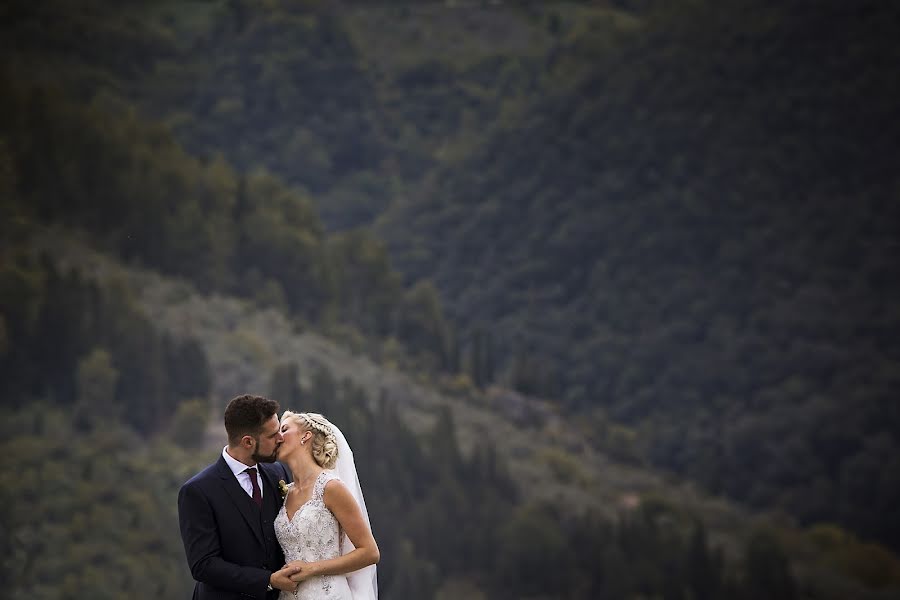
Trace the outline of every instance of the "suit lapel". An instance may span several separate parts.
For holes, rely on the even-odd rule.
[[[253,532],[260,544],[264,545],[263,536],[259,515],[259,510],[253,506],[252,501],[237,480],[235,476],[224,459],[220,457],[219,462],[219,472],[222,481],[222,485]]]
[[[275,476],[270,470],[269,465],[259,465],[264,484],[263,505],[269,507],[273,514],[277,514],[281,506],[281,493],[275,480]]]

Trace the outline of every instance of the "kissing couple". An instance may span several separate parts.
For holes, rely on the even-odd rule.
[[[230,400],[223,416],[228,442],[219,459],[182,485],[178,498],[180,531],[190,569],[195,581],[193,600],[235,600],[242,597],[268,600],[376,600],[377,592],[376,564],[381,556],[372,533],[350,446],[339,429],[320,414],[285,411],[279,420],[276,400],[246,394]]]

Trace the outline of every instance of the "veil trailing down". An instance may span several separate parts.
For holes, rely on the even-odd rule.
[[[352,451],[345,437],[338,427],[332,423],[331,425],[338,448],[338,457],[335,465],[334,472],[349,490],[358,504],[367,526],[371,529],[370,521],[358,477]],[[346,575],[354,600],[377,600],[377,573],[375,565],[371,565]],[[341,555],[346,554],[354,550],[354,546],[346,534],[342,534],[341,543]]]

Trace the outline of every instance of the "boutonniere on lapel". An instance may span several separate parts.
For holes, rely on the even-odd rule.
[[[278,487],[280,491],[281,495],[283,499],[288,495],[289,489],[284,479],[278,481]]]

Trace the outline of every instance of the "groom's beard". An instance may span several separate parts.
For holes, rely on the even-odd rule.
[[[252,455],[252,459],[256,462],[263,463],[274,463],[277,459],[278,447],[277,445],[275,449],[271,455],[264,455],[260,454],[255,450]]]
[[[277,459],[277,448],[274,453],[270,455],[262,455],[258,453],[254,452],[252,458],[255,462],[264,463],[274,463]]]

